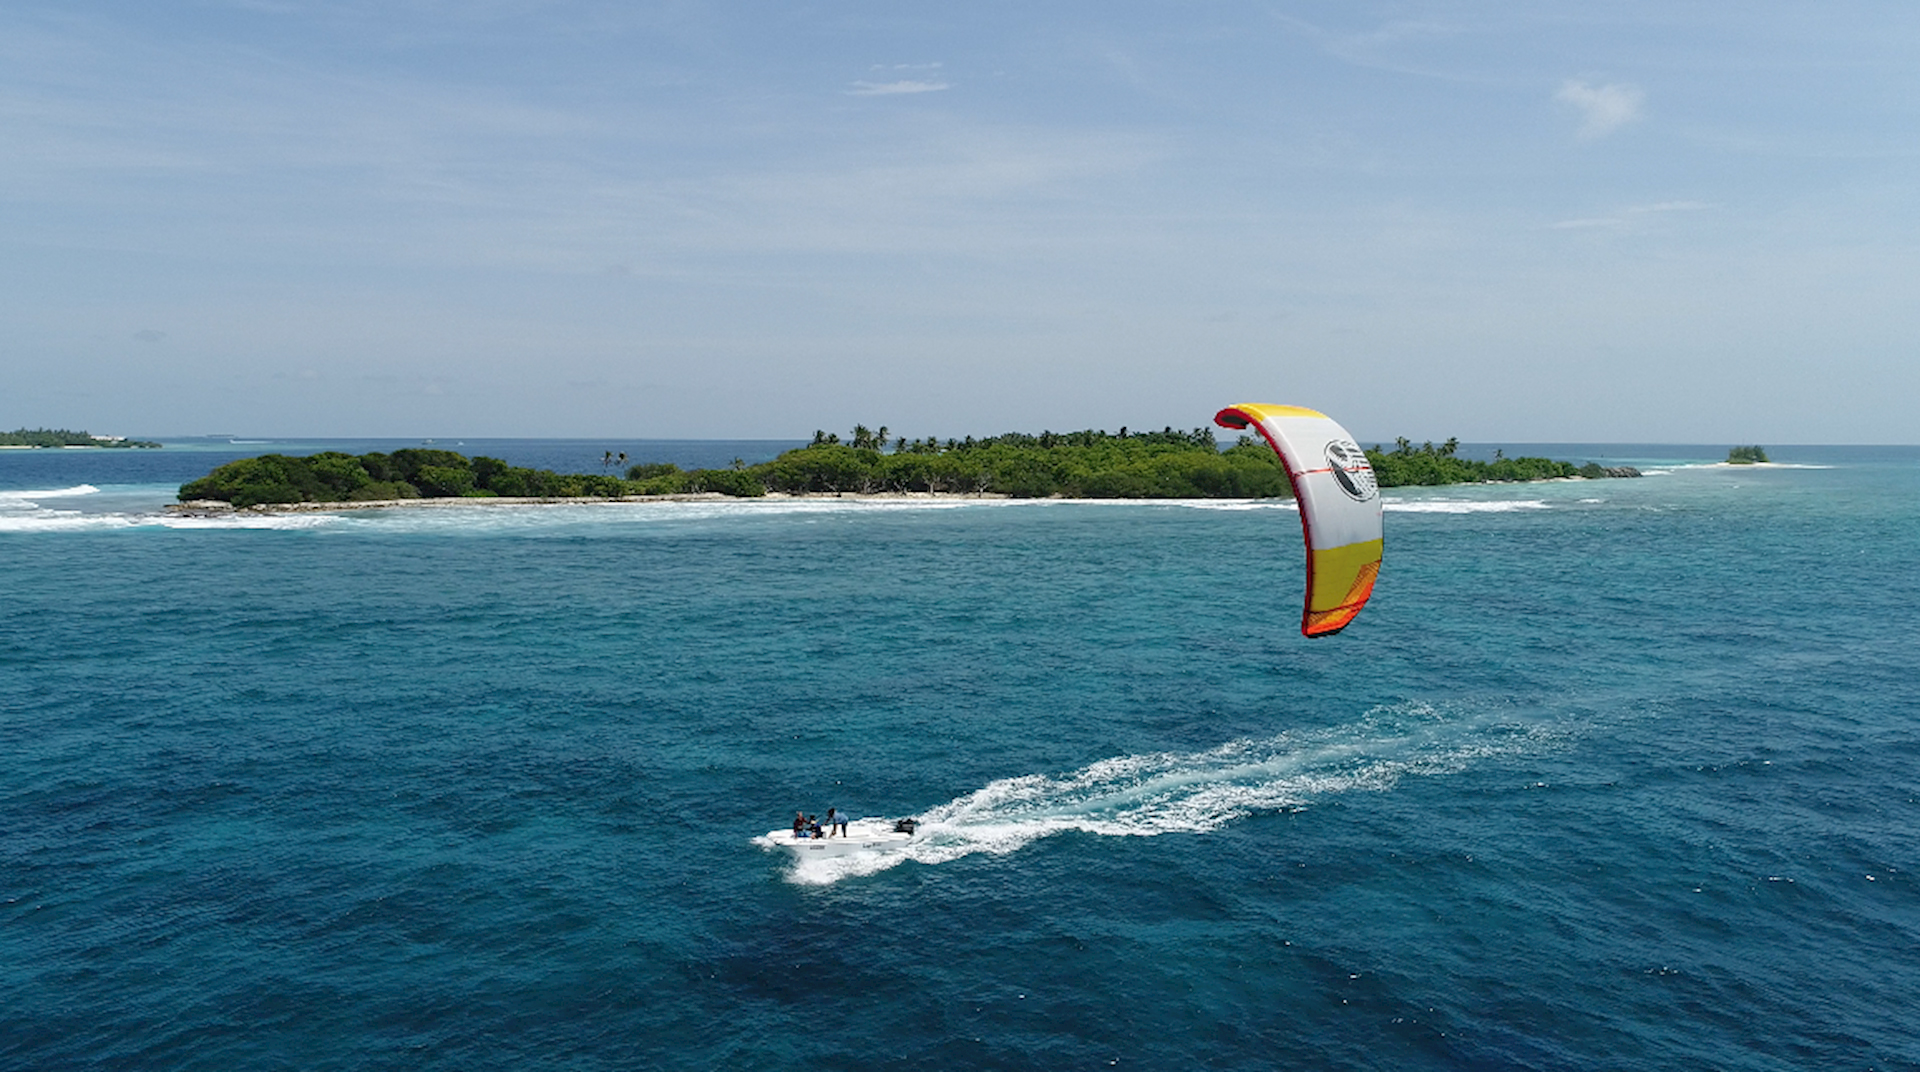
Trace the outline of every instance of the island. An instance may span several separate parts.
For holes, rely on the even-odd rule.
[[[1740,465],[1768,463],[1769,459],[1763,447],[1756,445],[1750,446],[1736,446],[1730,449],[1727,459],[1727,464]]]
[[[0,448],[118,448],[157,449],[163,446],[158,442],[129,439],[123,436],[94,435],[87,432],[62,429],[30,429],[22,428],[11,432],[0,432]]]
[[[1285,471],[1266,444],[1245,435],[1223,450],[1210,429],[1012,433],[980,439],[888,439],[887,429],[856,426],[850,441],[817,431],[811,443],[754,466],[737,459],[729,468],[684,470],[667,463],[635,464],[622,475],[559,473],[513,466],[499,459],[424,448],[354,455],[330,451],[307,456],[271,454],[230,462],[178,489],[181,503],[208,509],[294,507],[298,504],[370,505],[429,500],[573,501],[695,496],[837,495],[864,494],[987,496],[1013,498],[1136,499],[1278,498],[1292,495]],[[1458,457],[1458,440],[1415,446],[1403,437],[1390,452],[1377,446],[1365,451],[1381,487],[1639,476],[1637,470],[1525,457],[1482,461]]]

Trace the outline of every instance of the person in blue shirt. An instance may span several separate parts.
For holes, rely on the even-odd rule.
[[[825,824],[828,829],[829,836],[833,836],[836,829],[839,836],[847,836],[847,821],[842,813],[837,813],[836,809],[829,807]]]

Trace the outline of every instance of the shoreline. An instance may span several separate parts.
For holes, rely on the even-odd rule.
[[[478,505],[590,505],[673,502],[680,503],[708,503],[774,501],[1009,501],[1012,497],[1002,493],[920,492],[847,492],[795,493],[770,492],[762,496],[732,496],[717,492],[605,497],[515,497],[499,496],[445,497],[328,502],[271,503],[239,508],[220,500],[198,500],[167,504],[162,508],[173,516],[212,517],[240,514],[289,514],[397,508],[454,508]]]
[[[718,492],[701,492],[607,497],[534,497],[472,496],[326,502],[273,503],[238,508],[222,500],[196,500],[166,504],[162,509],[171,516],[196,517],[316,513],[398,508],[457,508],[469,506],[512,506],[545,505],[568,506],[646,503],[730,503],[835,501],[912,502],[994,502],[1023,501],[1096,502],[1155,502],[1196,500],[1134,499],[1050,496],[1021,499],[999,492],[834,492],[803,493],[769,492],[761,496],[733,496]],[[1587,481],[1595,478],[1574,476],[1525,481],[1474,481],[1440,485],[1412,485],[1420,488],[1475,487]],[[1242,499],[1222,499],[1218,501],[1261,501]]]

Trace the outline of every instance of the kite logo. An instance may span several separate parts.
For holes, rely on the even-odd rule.
[[[1345,494],[1356,501],[1365,502],[1377,495],[1377,482],[1363,451],[1351,441],[1336,440],[1326,443],[1324,454],[1331,473]]]

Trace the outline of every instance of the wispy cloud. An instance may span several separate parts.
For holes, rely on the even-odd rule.
[[[1571,230],[1601,228],[1620,228],[1649,215],[1707,210],[1720,207],[1712,202],[1677,200],[1630,206],[1617,210],[1612,215],[1561,220],[1550,225],[1551,229]]]
[[[1639,118],[1645,98],[1644,92],[1636,86],[1620,83],[1593,85],[1577,80],[1569,80],[1563,83],[1555,95],[1555,100],[1576,107],[1584,115],[1579,137],[1589,140],[1600,138]]]
[[[1482,25],[1424,20],[1393,20],[1370,29],[1341,31],[1281,12],[1270,16],[1282,26],[1309,37],[1323,52],[1342,62],[1369,69],[1450,81],[1472,81],[1481,78],[1449,57],[1446,46],[1462,38],[1486,32]]]
[[[1625,212],[1637,214],[1706,210],[1720,207],[1714,203],[1697,201],[1667,201],[1629,207]]]
[[[856,96],[874,96],[924,93],[941,91],[951,88],[951,83],[940,81],[930,81],[906,79],[890,82],[855,81],[846,93]]]

